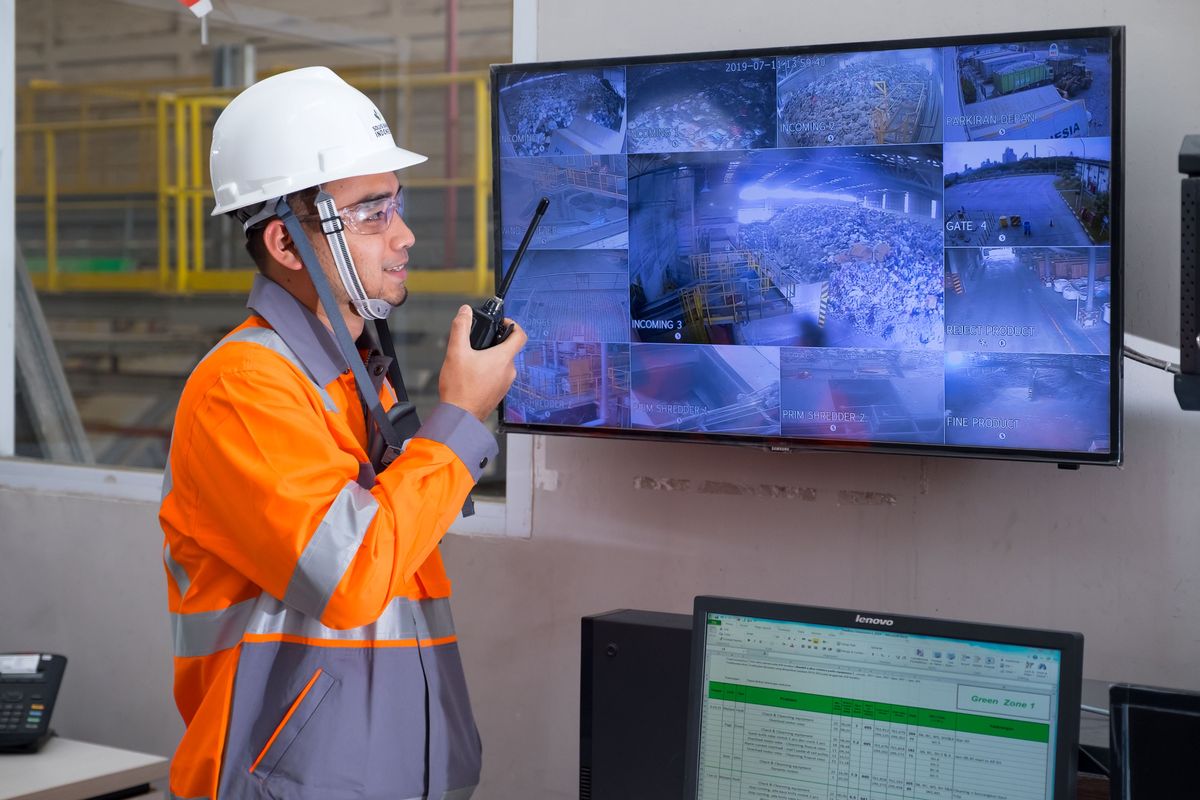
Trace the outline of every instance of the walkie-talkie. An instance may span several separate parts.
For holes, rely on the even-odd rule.
[[[487,301],[479,308],[472,309],[473,317],[470,339],[471,347],[476,350],[486,349],[504,341],[511,332],[513,325],[503,325],[503,309],[504,299],[526,250],[530,243],[536,229],[549,206],[549,198],[542,197],[536,209],[535,213],[495,296]]]

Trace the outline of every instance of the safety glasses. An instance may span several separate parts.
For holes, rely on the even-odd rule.
[[[389,227],[394,216],[398,215],[403,217],[404,209],[404,200],[403,187],[400,187],[394,196],[370,200],[345,207],[339,210],[338,214],[346,229],[356,234],[365,235],[381,234]],[[319,218],[319,215],[310,214],[299,217],[301,219]]]

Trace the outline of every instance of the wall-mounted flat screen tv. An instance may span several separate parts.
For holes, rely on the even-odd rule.
[[[1121,457],[1123,28],[1100,28],[715,53],[496,66],[492,68],[495,262],[507,269],[540,197],[551,202],[506,298],[506,310],[530,335],[501,415],[509,431],[738,443],[780,449],[849,449],[1079,463],[1118,464]]]

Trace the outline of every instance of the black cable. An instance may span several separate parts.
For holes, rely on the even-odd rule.
[[[1110,776],[1109,768],[1081,744],[1078,749],[1080,753],[1093,763],[1100,771],[1104,776]],[[1086,704],[1081,704],[1081,711],[1099,716],[1109,717],[1109,710],[1105,708]]]
[[[1086,756],[1105,777],[1110,776],[1109,768],[1104,764],[1094,755],[1084,747],[1080,746],[1079,751],[1082,755]]]

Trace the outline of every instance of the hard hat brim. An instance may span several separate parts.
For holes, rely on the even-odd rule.
[[[428,160],[426,156],[396,146],[387,150],[374,152],[358,160],[350,162],[336,169],[315,171],[307,175],[291,176],[271,185],[272,191],[261,190],[241,194],[234,203],[216,205],[210,216],[218,216],[302,190],[341,179],[396,171],[420,164]]]

